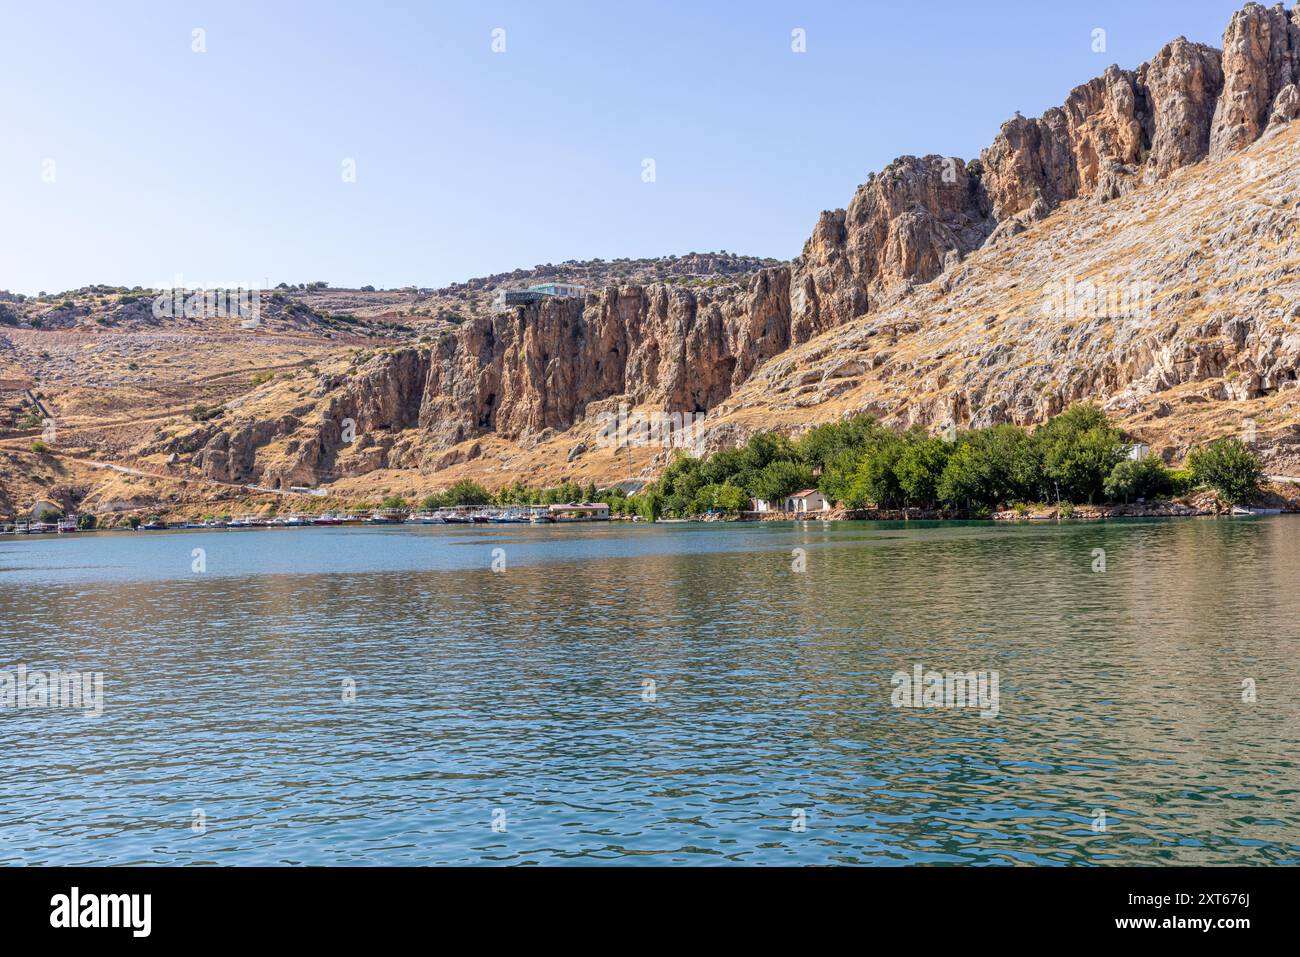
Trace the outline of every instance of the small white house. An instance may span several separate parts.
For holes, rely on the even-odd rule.
[[[756,513],[765,513],[773,511],[771,503],[766,500],[755,498],[750,498],[750,511]]]
[[[1131,460],[1136,461],[1140,461],[1146,458],[1150,453],[1150,445],[1140,442],[1135,442],[1129,446],[1127,458]]]
[[[826,499],[817,489],[809,489],[794,493],[784,499],[784,512],[818,512],[828,510],[831,504]]]

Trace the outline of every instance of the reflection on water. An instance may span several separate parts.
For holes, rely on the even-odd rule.
[[[816,863],[1261,864],[1299,861],[1300,644],[1300,523],[1279,519],[1017,527],[955,524],[245,530],[0,540],[0,668],[103,670],[107,709],[96,719],[69,710],[0,709],[0,742],[8,759],[0,785],[0,863]],[[893,709],[890,675],[918,664],[933,670],[997,670],[1001,677],[1000,716],[985,721],[973,710]],[[1259,701],[1242,703],[1245,678],[1254,679]],[[807,571],[793,572],[793,548],[805,549]],[[493,548],[504,549],[505,571],[492,572]],[[1096,548],[1106,550],[1106,571],[1093,572]],[[356,702],[344,701],[344,680],[356,681]],[[190,829],[196,809],[206,817],[206,833]],[[191,571],[199,547],[208,570]]]

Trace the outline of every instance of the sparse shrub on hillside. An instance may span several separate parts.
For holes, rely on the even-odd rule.
[[[200,403],[194,406],[190,413],[191,420],[195,422],[205,422],[224,414],[224,408],[219,406],[210,407],[204,404]]]
[[[268,370],[255,373],[250,379],[250,383],[254,388],[270,381],[275,377],[275,373]]]

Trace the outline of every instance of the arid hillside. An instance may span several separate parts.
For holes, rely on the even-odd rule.
[[[793,431],[864,410],[892,423],[930,427],[1040,422],[1078,399],[1095,399],[1172,463],[1193,444],[1224,434],[1244,435],[1261,450],[1273,473],[1300,474],[1292,403],[1300,364],[1300,173],[1295,166],[1300,131],[1300,14],[1249,3],[1227,27],[1222,50],[1177,39],[1135,70],[1113,66],[1037,119],[1014,116],[979,158],[901,157],[861,185],[846,209],[821,213],[799,258],[782,264],[725,254],[537,267],[433,290],[335,290],[310,286],[266,291],[267,318],[258,329],[180,318],[159,322],[120,300],[136,291],[84,292],[84,301],[0,302],[0,376],[8,376],[13,428],[40,419],[15,389],[33,386],[61,431],[44,460],[23,464],[31,433],[0,440],[10,501],[39,493],[52,461],[86,507],[120,508],[166,490],[182,502],[321,486],[342,500],[433,490],[470,475],[487,483],[632,480],[652,476],[670,452],[660,442],[609,443],[597,433],[617,410],[705,417],[703,447],[717,449],[766,427]],[[551,280],[584,284],[586,296],[494,309],[494,291]],[[140,470],[105,477],[89,459]]]

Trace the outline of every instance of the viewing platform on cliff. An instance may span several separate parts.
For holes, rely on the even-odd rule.
[[[550,298],[582,298],[586,292],[586,287],[577,284],[552,282],[530,286],[524,289],[499,289],[494,299],[494,306],[499,309],[540,302]]]

